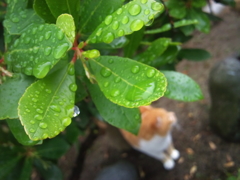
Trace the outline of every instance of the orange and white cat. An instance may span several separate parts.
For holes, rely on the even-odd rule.
[[[142,152],[163,162],[164,168],[168,170],[172,169],[175,165],[174,160],[178,159],[180,155],[179,151],[174,148],[172,141],[171,131],[172,127],[176,124],[177,120],[176,116],[175,116],[174,112],[169,112],[161,108],[156,108],[149,106],[141,106],[140,109],[142,121],[141,126],[139,132],[137,136],[130,133],[122,129],[121,132],[128,143],[134,148]]]

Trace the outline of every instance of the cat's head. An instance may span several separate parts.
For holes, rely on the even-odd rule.
[[[162,136],[166,135],[177,122],[177,119],[175,113],[173,112],[166,111],[165,109],[161,108],[156,108],[149,106],[141,106],[140,109],[141,114],[142,118],[142,121],[146,121],[145,122],[148,126],[150,128],[158,134]]]

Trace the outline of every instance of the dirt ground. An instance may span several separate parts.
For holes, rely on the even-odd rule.
[[[181,156],[173,170],[169,171],[164,170],[161,162],[140,153],[130,148],[121,137],[115,128],[109,128],[105,131],[101,132],[87,153],[82,171],[79,180],[93,180],[98,172],[105,166],[118,161],[124,159],[134,164],[138,168],[142,180],[222,180],[226,179],[228,173],[235,174],[240,167],[240,144],[227,142],[223,140],[213,133],[209,126],[209,117],[210,99],[208,89],[208,77],[211,67],[217,62],[231,55],[240,50],[240,13],[232,10],[227,9],[221,15],[223,21],[214,25],[210,34],[205,34],[199,33],[189,42],[184,46],[188,47],[203,48],[208,50],[212,55],[211,59],[203,62],[195,62],[183,61],[177,66],[178,71],[187,74],[199,83],[205,97],[204,99],[198,102],[188,103],[179,102],[163,98],[158,101],[153,103],[154,106],[163,107],[170,111],[174,111],[177,115],[180,128],[173,131],[173,139],[175,146],[180,152]]]

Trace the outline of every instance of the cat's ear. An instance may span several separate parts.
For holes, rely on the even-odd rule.
[[[150,106],[140,106],[139,108],[141,113],[145,113],[144,112],[150,109],[152,109],[152,107]]]
[[[155,124],[157,128],[160,128],[162,125],[162,118],[158,117],[157,116],[156,124]]]

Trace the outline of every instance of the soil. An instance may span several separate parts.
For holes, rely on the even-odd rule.
[[[210,98],[208,90],[208,76],[211,69],[214,64],[232,55],[240,50],[240,13],[230,9],[227,9],[220,15],[224,20],[214,25],[210,34],[197,33],[193,39],[184,46],[186,47],[199,48],[203,48],[209,51],[212,56],[209,60],[200,62],[182,61],[177,67],[178,71],[186,74],[194,79],[200,86],[204,94],[204,99],[197,102],[186,103],[162,98],[152,104],[153,106],[162,107],[170,111],[174,111],[178,118],[179,128],[173,131],[173,139],[175,147],[180,151],[181,156],[173,170],[168,171],[163,168],[162,163],[156,160],[134,150],[123,140],[117,129],[110,126],[102,129],[99,133],[92,146],[88,149],[80,176],[79,180],[93,180],[101,169],[107,165],[114,163],[122,159],[129,161],[137,167],[140,175],[140,179],[145,180],[222,180],[226,179],[228,174],[236,174],[240,166],[240,144],[236,143],[228,142],[222,139],[213,132],[209,126],[209,118]]]

